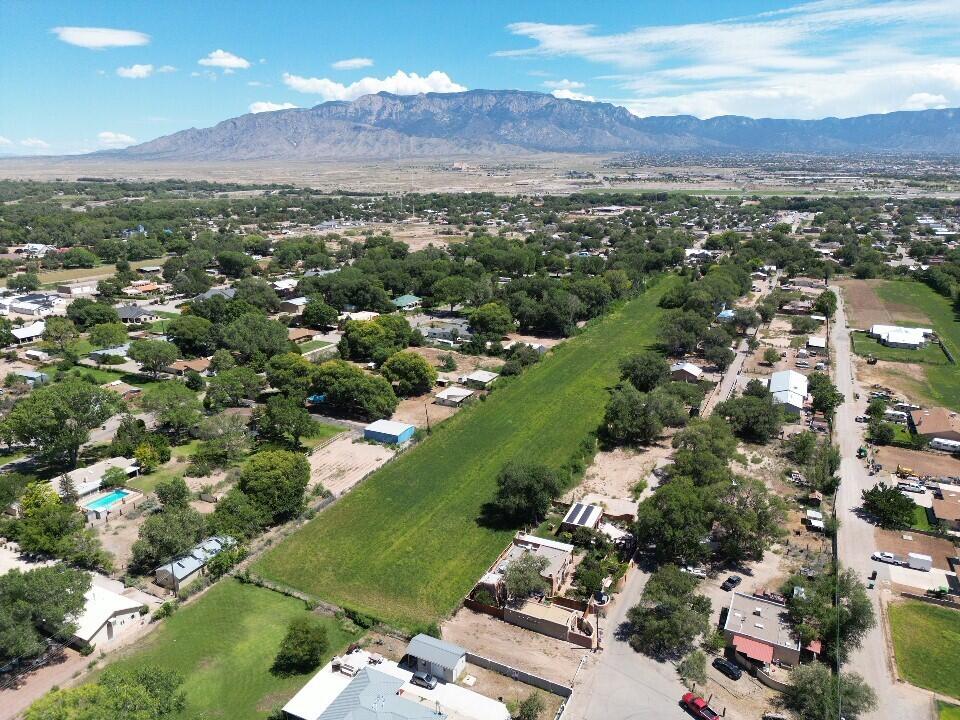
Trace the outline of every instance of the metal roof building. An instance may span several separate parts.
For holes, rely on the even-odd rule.
[[[428,673],[447,682],[455,682],[466,666],[466,650],[459,646],[424,634],[419,634],[411,640],[406,649],[406,654],[409,664],[419,671]]]
[[[190,551],[185,555],[158,568],[154,571],[156,584],[176,590],[179,586],[201,570],[214,557],[224,549],[232,546],[235,542],[232,538],[225,536],[214,536],[200,542]]]
[[[769,381],[769,390],[775,401],[785,406],[793,412],[798,413],[802,412],[808,389],[807,378],[803,375],[793,370],[784,370],[772,374]]]

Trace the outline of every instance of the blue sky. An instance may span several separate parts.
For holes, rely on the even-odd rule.
[[[269,2],[168,0],[156,3],[1,0],[0,5],[0,154],[61,154],[119,147],[190,127],[203,127],[246,112],[313,105],[382,90],[405,94],[484,88],[511,88],[551,92],[561,97],[614,102],[639,115],[674,114],[809,118],[960,106],[960,0],[819,0],[804,2],[741,0],[521,1],[311,2],[273,0]]]

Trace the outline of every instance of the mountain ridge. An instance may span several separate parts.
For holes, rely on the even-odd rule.
[[[563,99],[544,93],[515,90],[474,90],[461,92],[399,96],[384,92],[346,101],[329,101],[310,107],[242,115],[206,128],[191,128],[126,148],[94,153],[127,159],[224,161],[239,160],[381,160],[402,157],[505,156],[529,153],[697,152],[707,153],[730,152],[758,153],[785,152],[835,154],[865,152],[960,154],[960,109],[905,111],[852,117],[805,120],[719,116],[703,120],[687,115],[637,117],[622,107],[608,103]]]

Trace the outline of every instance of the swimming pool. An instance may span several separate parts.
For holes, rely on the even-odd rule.
[[[132,493],[128,491],[120,489],[116,489],[110,493],[90,503],[85,506],[87,510],[101,511],[107,509]]]

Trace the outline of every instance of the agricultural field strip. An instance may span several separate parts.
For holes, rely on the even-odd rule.
[[[669,277],[557,349],[553,355],[479,405],[452,418],[436,429],[430,438],[369,478],[363,485],[302,528],[259,561],[254,569],[265,577],[408,628],[448,614],[504,546],[513,532],[482,527],[477,521],[483,506],[494,495],[496,474],[508,460],[534,458],[559,467],[573,455],[580,441],[599,425],[609,388],[618,380],[618,359],[654,342],[659,298],[679,280]]]

